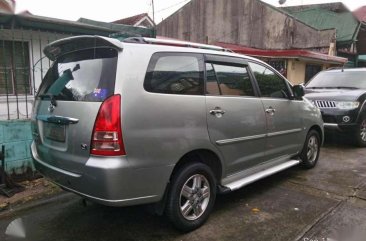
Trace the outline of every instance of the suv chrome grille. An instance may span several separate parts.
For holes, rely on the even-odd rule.
[[[317,107],[322,108],[336,108],[336,104],[335,101],[327,101],[319,100],[315,100],[314,103]]]

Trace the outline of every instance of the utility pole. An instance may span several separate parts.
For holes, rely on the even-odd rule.
[[[153,21],[155,25],[155,11],[154,4],[154,0],[152,0],[152,7]]]

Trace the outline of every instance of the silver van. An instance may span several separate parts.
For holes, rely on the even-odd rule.
[[[59,40],[48,45],[43,51],[53,63],[43,80],[36,97],[32,118],[33,141],[31,151],[37,170],[64,189],[96,202],[112,206],[123,206],[143,204],[154,204],[156,211],[161,214],[166,214],[175,226],[184,231],[193,230],[204,223],[213,207],[217,193],[223,193],[238,189],[257,180],[298,164],[308,169],[316,166],[323,138],[323,123],[319,109],[302,97],[304,93],[302,86],[291,86],[285,78],[270,66],[257,59],[233,53],[220,47],[176,41],[142,38],[131,38],[124,41],[96,36],[81,36]]]

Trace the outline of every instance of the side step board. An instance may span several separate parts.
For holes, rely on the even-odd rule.
[[[251,175],[244,178],[225,185],[225,187],[230,189],[231,191],[235,190],[252,183],[260,179],[262,179],[266,177],[291,167],[299,164],[301,162],[298,160],[290,160],[286,162],[276,166],[274,166],[264,170]]]

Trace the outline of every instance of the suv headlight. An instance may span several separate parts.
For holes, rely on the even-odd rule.
[[[341,102],[336,102],[336,106],[338,109],[347,110],[355,109],[359,107],[359,102],[355,101],[339,101]]]

